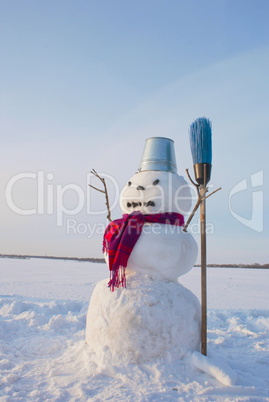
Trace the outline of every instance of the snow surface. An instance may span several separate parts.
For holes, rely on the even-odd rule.
[[[195,366],[199,369],[212,376],[219,380],[222,384],[227,385],[235,385],[237,380],[237,373],[233,370],[226,364],[224,360],[214,359],[208,357],[203,355],[197,351],[192,352],[192,361]]]
[[[99,264],[68,261],[34,259],[26,260],[0,259],[0,401],[83,401],[87,400],[96,401],[110,400],[125,401],[155,401],[159,400],[192,401],[269,401],[269,313],[268,270],[246,269],[208,268],[208,369],[212,362],[223,361],[223,370],[228,366],[237,376],[236,385],[224,385],[215,378],[205,372],[206,365],[201,366],[203,372],[193,364],[193,355],[187,354],[182,360],[169,362],[158,360],[145,364],[124,364],[120,367],[111,365],[105,368],[99,367],[94,361],[89,347],[85,342],[86,315],[92,292],[97,282],[109,276],[106,264]],[[189,273],[179,279],[181,284],[192,291],[199,299],[200,287],[200,268],[193,268]]]

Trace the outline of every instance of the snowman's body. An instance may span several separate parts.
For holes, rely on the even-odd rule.
[[[145,223],[141,234],[129,258],[128,263],[129,272],[134,272],[149,275],[156,279],[172,281],[177,281],[178,277],[189,271],[195,262],[197,255],[195,252],[197,247],[193,238],[190,234],[183,232],[181,227],[172,225]]]
[[[131,253],[126,270],[127,287],[116,289],[112,293],[107,285],[107,280],[98,283],[92,295],[87,316],[86,341],[95,353],[99,361],[108,362],[112,359],[115,362],[129,361],[136,362],[148,361],[157,357],[175,359],[181,358],[187,350],[194,350],[199,347],[200,339],[200,304],[196,297],[188,290],[178,283],[178,277],[191,269],[197,257],[198,247],[191,234],[183,232],[181,226],[153,223],[145,223],[142,232]],[[184,215],[189,211],[191,204],[189,187],[183,178],[174,173],[155,171],[143,171],[134,175],[123,189],[120,198],[120,203],[123,214],[139,211],[144,215],[161,213],[174,212]]]

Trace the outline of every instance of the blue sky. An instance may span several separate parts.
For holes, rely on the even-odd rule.
[[[267,0],[199,1],[103,1],[1,1],[0,3],[1,77],[0,117],[1,135],[1,235],[2,253],[18,253],[101,257],[101,226],[106,224],[106,213],[92,214],[103,209],[104,201],[101,194],[87,191],[87,174],[93,168],[112,177],[114,181],[108,180],[112,202],[119,190],[138,168],[146,137],[163,136],[174,139],[179,173],[186,177],[185,168],[193,172],[188,137],[189,126],[196,117],[207,116],[213,123],[213,154],[212,189],[222,186],[222,190],[207,202],[208,221],[213,227],[213,233],[208,235],[208,262],[268,262],[268,210],[269,44],[269,4]],[[63,215],[63,226],[57,226],[57,198],[64,187],[73,184],[84,193],[85,205],[78,214]],[[13,202],[23,210],[37,207],[38,190],[44,200],[44,214],[39,203],[39,214],[23,216],[14,212],[6,202],[6,189],[12,177],[21,173],[32,173],[36,178],[25,178],[16,182],[12,189]],[[78,192],[67,189],[62,198],[66,209],[75,209],[78,204]],[[230,195],[235,187],[244,180],[248,188]],[[121,215],[117,203],[111,214],[114,219]],[[37,189],[37,177],[41,180]],[[95,235],[89,237],[91,229]]]

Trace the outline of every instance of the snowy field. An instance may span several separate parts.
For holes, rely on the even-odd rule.
[[[227,363],[238,376],[235,385],[225,386],[215,378],[196,368],[190,355],[186,355],[183,360],[170,363],[159,361],[149,364],[102,368],[93,359],[85,340],[86,315],[90,298],[95,285],[100,280],[108,277],[108,269],[105,264],[39,259],[22,260],[0,259],[0,401],[102,401],[106,400],[129,401],[269,401],[269,295],[268,288],[269,270],[216,268],[208,268],[208,354],[214,361],[218,359]],[[180,282],[199,297],[200,291],[200,268],[193,268],[189,273],[180,278]]]

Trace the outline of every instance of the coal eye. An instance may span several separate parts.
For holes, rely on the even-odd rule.
[[[154,186],[158,184],[159,182],[159,180],[157,178],[153,183]]]
[[[132,182],[131,184],[131,181],[128,181],[128,186],[131,186]]]

